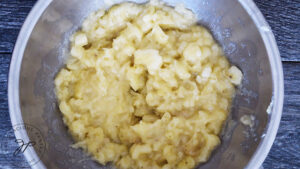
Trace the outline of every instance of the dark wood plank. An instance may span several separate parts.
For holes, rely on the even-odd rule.
[[[284,68],[285,84],[285,97],[283,113],[279,130],[274,144],[267,158],[264,163],[265,169],[299,169],[300,167],[300,122],[300,92],[299,88],[300,84],[300,62],[296,63],[283,63]]]
[[[1,137],[0,142],[0,168],[3,169],[16,169],[13,164],[20,163],[26,163],[26,162],[25,158],[21,156],[17,156],[14,158],[9,158],[13,155],[12,154],[17,147],[17,143],[16,145],[15,140],[14,132],[13,132],[10,120],[8,108],[7,93],[7,79],[9,67],[11,56],[10,54],[0,54],[0,133]]]
[[[283,61],[300,61],[300,0],[254,0],[265,16],[267,20],[272,28],[276,37]],[[19,30],[32,6],[33,6],[36,0],[2,0],[0,4],[0,53],[11,53],[18,34]]]
[[[7,110],[8,105],[7,94],[7,87],[8,73],[11,56],[7,54],[0,54],[0,133],[2,129],[12,126],[9,124],[11,123],[7,123],[4,121],[1,120],[7,119],[8,113],[8,108]]]
[[[37,0],[1,0],[0,3],[0,53],[11,53],[13,49],[17,36],[22,25],[30,10]]]
[[[283,61],[300,61],[300,0],[254,0],[261,11],[264,15],[271,27],[275,35]]]
[[[8,54],[12,53],[14,46],[16,40],[20,29],[14,29],[0,28],[0,53]]]
[[[18,28],[21,26],[22,26],[24,20],[34,4],[38,0],[1,0],[0,7],[1,11],[0,15],[1,23],[1,27],[8,28]]]
[[[300,75],[299,77],[300,69],[300,62],[296,63],[284,63],[285,87],[285,98],[283,112],[280,127],[274,144],[268,156],[268,157],[264,163],[264,167],[268,169],[299,169],[300,167],[300,134],[300,92],[299,88],[300,84]]]

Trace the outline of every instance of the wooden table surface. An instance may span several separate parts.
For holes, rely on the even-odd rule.
[[[268,156],[263,165],[264,169],[300,169],[300,0],[254,0],[266,18],[273,30],[279,47],[283,64],[285,83],[285,97],[283,114],[279,130],[274,144]],[[9,66],[13,49],[17,36],[24,21],[36,0],[0,0],[0,133],[1,137],[0,142],[0,169],[14,169],[14,163],[27,163],[23,158],[7,158],[8,154],[13,153],[17,146],[14,141],[15,139],[11,125],[8,108],[7,93],[7,81]]]

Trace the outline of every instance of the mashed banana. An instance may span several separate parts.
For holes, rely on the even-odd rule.
[[[112,7],[109,11],[101,10],[90,15],[83,24],[82,29],[73,35],[71,39],[71,58],[68,59],[66,67],[60,71],[55,80],[56,90],[59,101],[59,107],[64,117],[64,120],[76,142],[75,146],[83,148],[102,164],[112,162],[118,167],[124,169],[136,168],[151,169],[190,169],[203,162],[207,161],[211,153],[220,142],[218,135],[228,114],[235,89],[234,85],[240,85],[242,78],[242,73],[238,68],[229,64],[220,47],[214,40],[208,30],[196,24],[196,19],[192,12],[180,6],[175,8],[168,7],[156,1],[151,1],[150,3],[142,5],[131,3],[125,3]]]

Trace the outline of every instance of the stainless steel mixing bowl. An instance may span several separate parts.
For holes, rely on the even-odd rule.
[[[232,63],[239,66],[242,70],[244,75],[243,84],[238,90],[231,113],[222,135],[222,144],[216,149],[208,162],[198,167],[200,169],[239,169],[243,168],[252,169],[259,168],[267,155],[275,138],[281,117],[283,101],[283,78],[282,67],[278,50],[273,34],[261,13],[251,0],[164,0],[170,5],[174,5],[179,2],[184,3],[186,7],[196,13],[200,23],[208,27],[224,49],[226,54]],[[12,58],[9,77],[9,87],[8,91],[10,115],[13,126],[24,123],[33,126],[41,132],[42,138],[39,140],[45,142],[45,151],[37,151],[41,147],[34,146],[27,149],[24,154],[30,166],[37,169],[48,168],[54,169],[59,168],[63,169],[70,168],[109,168],[101,166],[95,162],[81,150],[74,149],[70,147],[73,142],[62,120],[55,96],[53,80],[56,74],[64,65],[64,61],[68,54],[68,40],[71,34],[79,27],[86,16],[91,12],[105,6],[103,0],[40,0],[31,11],[19,35]],[[15,130],[15,136],[28,142],[34,135],[27,130]],[[242,124],[239,119],[245,115],[252,115],[255,119],[255,125],[251,128]],[[145,0],[134,0],[141,3]]]

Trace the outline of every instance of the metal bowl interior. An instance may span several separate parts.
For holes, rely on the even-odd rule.
[[[212,168],[216,169],[231,168],[237,169],[246,168],[252,169],[260,166],[267,155],[275,138],[281,115],[283,100],[283,82],[282,67],[278,50],[272,32],[254,3],[250,0],[229,0],[225,1],[213,0],[189,0],[185,1],[175,0],[165,0],[166,4],[173,5],[179,2],[183,3],[197,15],[199,23],[208,27],[221,45],[230,61],[242,69],[244,76],[242,86],[238,89],[230,116],[227,122],[222,135],[222,144],[214,151],[210,160],[197,168],[204,169]],[[20,33],[14,52],[11,64],[9,79],[9,104],[11,119],[13,125],[24,123],[37,127],[41,132],[47,146],[46,151],[42,153],[36,151],[32,148],[24,154],[28,161],[35,159],[36,163],[32,164],[31,168],[58,168],[62,169],[69,168],[110,168],[111,166],[102,166],[95,162],[81,150],[70,148],[73,141],[62,121],[62,116],[58,108],[54,90],[54,79],[59,70],[64,66],[64,61],[68,56],[70,35],[79,28],[83,20],[89,13],[105,6],[103,0],[91,0],[87,1],[77,0],[44,0],[38,2],[28,17]],[[255,119],[255,126],[250,128],[240,123],[240,118],[244,115],[253,115]],[[24,132],[15,132],[17,138],[28,140],[31,136]],[[134,2],[143,3],[145,0],[134,0]]]

